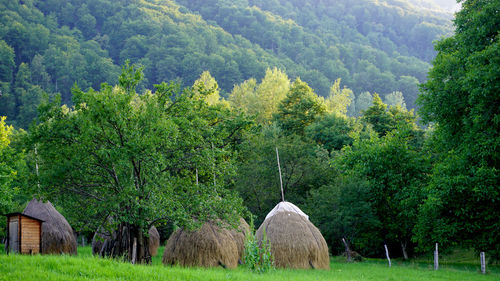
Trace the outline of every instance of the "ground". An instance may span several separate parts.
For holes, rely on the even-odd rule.
[[[392,268],[388,268],[386,261],[382,260],[372,259],[359,263],[346,263],[344,258],[334,257],[331,261],[331,267],[330,271],[314,270],[277,270],[263,274],[252,273],[243,267],[233,270],[227,270],[220,268],[211,269],[195,268],[168,267],[161,265],[161,256],[163,252],[163,247],[159,248],[158,256],[153,258],[153,266],[132,265],[128,263],[107,259],[92,257],[90,247],[79,247],[77,256],[33,256],[5,255],[0,244],[0,280],[94,280],[221,280],[382,280],[500,280],[500,266],[489,266],[487,275],[480,274],[478,263],[471,259],[474,253],[464,252],[457,254],[449,255],[449,259],[443,258],[440,270],[434,272],[431,260],[422,258],[409,262],[402,262],[394,259]]]

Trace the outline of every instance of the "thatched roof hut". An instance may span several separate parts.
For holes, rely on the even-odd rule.
[[[160,245],[160,235],[156,227],[152,225],[148,232],[149,238],[149,251],[151,256],[156,256],[158,253],[158,249]]]
[[[250,232],[250,227],[246,221],[242,218],[240,218],[240,223],[237,229],[230,229],[230,232],[237,246],[239,259],[239,263],[242,263],[244,252],[246,238],[247,236]]]
[[[176,230],[169,238],[165,247],[162,261],[166,265],[196,266],[207,267],[215,267],[220,266],[230,268],[236,268],[238,263],[239,254],[237,245],[230,231],[215,224],[216,223],[206,222],[198,231],[186,231],[182,229]]]
[[[23,213],[30,216],[43,220],[44,222],[42,226],[42,254],[70,254],[77,255],[77,244],[76,239],[73,233],[73,230],[67,221],[53,206],[49,201],[46,203],[34,199],[29,202]]]
[[[264,229],[265,229],[267,238],[271,246],[271,251],[275,261],[275,266],[283,268],[301,268],[306,269],[310,268],[319,269],[329,269],[329,260],[328,247],[325,240],[318,229],[309,220],[307,215],[303,213],[300,209],[291,203],[287,202],[280,202],[267,216],[265,220],[256,232],[256,240],[260,243],[262,243]]]

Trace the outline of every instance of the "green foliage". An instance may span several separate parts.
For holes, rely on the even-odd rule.
[[[324,116],[313,123],[306,128],[306,136],[320,144],[329,151],[340,150],[347,145],[352,145],[355,137],[360,137],[364,138],[369,137],[371,129],[363,124],[363,123],[356,119],[339,116],[335,114],[330,114]]]
[[[216,78],[223,96],[236,85],[253,77],[258,80],[264,76],[265,69],[285,69],[291,77],[302,77],[322,96],[328,96],[331,85],[339,78],[354,91],[352,97],[364,91],[387,93],[401,90],[410,109],[417,94],[416,83],[424,81],[428,62],[435,55],[431,41],[450,31],[448,16],[416,9],[402,1],[381,5],[372,0],[342,1],[331,2],[327,5],[313,1],[283,3],[252,0],[236,2],[218,0],[204,1],[120,1],[102,0],[82,1],[78,0],[18,1],[0,0],[0,42],[1,78],[3,95],[0,105],[0,114],[7,115],[12,123],[18,120],[19,94],[14,91],[12,74],[23,63],[31,63],[31,83],[48,93],[60,93],[63,103],[72,105],[71,88],[75,82],[83,89],[98,89],[103,82],[115,84],[121,65],[127,60],[144,65],[144,78],[139,86],[141,91],[163,81],[175,80],[182,81],[183,86],[192,85],[202,72],[209,71]],[[262,104],[267,106],[258,121],[268,123],[278,103],[266,101]],[[350,108],[350,115],[356,115],[354,104]],[[32,120],[22,120],[23,127]],[[24,119],[34,116],[30,113]],[[280,93],[275,97],[282,98]]]
[[[306,127],[325,114],[326,108],[322,99],[320,99],[306,83],[297,78],[292,85],[285,99],[280,104],[277,112],[274,117],[278,125],[282,128],[284,133],[289,135],[291,134],[304,135],[304,131]]]
[[[6,124],[5,121],[6,117],[0,116],[0,213],[5,214],[14,211],[15,205],[15,199],[20,192],[19,180],[23,175],[18,172],[25,172],[25,157],[24,152],[16,150],[11,143],[16,133],[13,127]],[[0,224],[0,237],[5,237],[5,227],[6,221],[1,219]]]
[[[155,221],[171,221],[182,227],[194,228],[206,221],[220,219],[232,223],[237,221],[243,209],[241,199],[226,189],[226,180],[234,173],[232,143],[246,128],[246,121],[240,116],[233,114],[224,108],[210,106],[203,100],[194,98],[195,94],[191,88],[178,92],[179,86],[164,83],[156,86],[156,92],[147,91],[140,95],[134,91],[142,76],[140,68],[126,65],[119,79],[120,84],[114,87],[103,83],[100,92],[92,90],[86,92],[74,87],[74,108],[60,106],[58,101],[41,106],[40,123],[30,131],[30,143],[38,148],[41,195],[62,206],[76,229],[92,231],[108,217],[113,217],[115,223],[128,223],[144,231]],[[196,186],[196,170],[199,176],[199,184]],[[217,180],[217,185],[213,186],[214,176]]]
[[[472,246],[477,250],[488,251],[499,259],[500,247],[500,215],[498,205],[500,198],[500,157],[498,151],[500,140],[500,98],[498,94],[500,90],[500,45],[498,8],[500,1],[496,0],[486,1],[463,1],[461,11],[456,14],[455,25],[456,31],[454,36],[442,40],[435,45],[438,54],[429,73],[429,80],[421,86],[423,94],[420,100],[422,117],[425,121],[435,123],[435,128],[432,146],[436,152],[437,160],[429,187],[429,195],[422,209],[423,215],[419,221],[418,240],[424,249],[429,249],[431,243],[438,242],[445,244],[464,244]],[[431,217],[437,220],[432,222]]]
[[[380,251],[379,249],[383,242],[380,232],[382,225],[375,212],[374,204],[371,199],[372,195],[369,182],[365,180],[363,176],[350,175],[352,176],[340,176],[332,183],[311,191],[311,193],[306,205],[306,210],[312,221],[320,230],[331,249],[333,255],[342,253],[345,249],[341,239],[346,238],[352,249],[364,256],[374,255]]]
[[[404,245],[410,242],[417,215],[418,206],[423,202],[424,195],[423,190],[428,181],[428,174],[431,168],[429,156],[424,152],[415,140],[416,136],[411,128],[401,126],[398,130],[381,137],[374,135],[369,139],[357,139],[351,147],[344,147],[342,155],[335,159],[334,164],[345,174],[366,179],[369,183],[369,198],[377,218],[381,223],[380,238],[386,241]]]
[[[367,123],[372,125],[374,130],[380,135],[378,136],[383,136],[392,131],[400,127],[409,127],[414,131],[418,131],[418,128],[416,124],[416,117],[412,111],[414,110],[408,111],[400,106],[390,106],[388,110],[388,106],[384,103],[382,101],[378,94],[375,93],[373,96],[373,105],[363,112],[362,120],[363,120]]]
[[[246,237],[244,251],[243,261],[246,267],[253,272],[260,273],[265,273],[275,269],[274,263],[274,259],[271,252],[271,247],[270,243],[267,238],[266,232],[264,229],[263,235],[263,239],[261,242],[257,242],[255,238],[255,231],[254,229],[253,218],[249,226],[251,226],[250,231]]]
[[[275,148],[278,147],[283,178],[283,186],[285,199],[299,205],[304,203],[310,190],[326,184],[332,179],[332,171],[329,166],[329,160],[328,151],[320,147],[312,141],[293,135],[284,137],[281,130],[274,125],[263,127],[261,132],[247,136],[244,141],[239,147],[241,159],[238,164],[238,176],[235,180],[235,186],[250,212],[256,216],[256,223],[260,224],[264,219],[267,213],[281,200],[280,185]]]

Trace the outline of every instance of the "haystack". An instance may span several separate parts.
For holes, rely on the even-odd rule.
[[[158,249],[160,245],[160,235],[158,231],[155,226],[152,226],[149,230],[148,232],[149,236],[149,252],[151,256],[156,256],[158,252]]]
[[[243,259],[245,245],[245,241],[247,236],[250,232],[250,227],[246,221],[242,218],[240,218],[240,223],[237,229],[231,229],[230,232],[237,246],[239,259],[239,263],[241,264]]]
[[[230,268],[236,268],[238,263],[238,247],[230,231],[215,224],[207,221],[198,231],[186,231],[182,229],[176,230],[169,238],[165,247],[162,261],[166,265],[196,266],[207,267],[215,267],[220,266]]]
[[[297,207],[291,203],[287,202],[281,202],[267,215],[265,220],[256,232],[256,240],[260,243],[262,243],[264,229],[265,229],[267,238],[271,246],[271,252],[274,257],[276,267],[283,268],[299,268],[306,269],[310,268],[319,269],[329,269],[329,260],[328,247],[325,240],[318,229],[309,221],[308,216]]]
[[[77,255],[77,244],[76,239],[73,233],[73,230],[67,221],[53,206],[50,202],[44,203],[35,199],[31,200],[22,213],[43,220],[42,229],[42,254],[68,254]]]

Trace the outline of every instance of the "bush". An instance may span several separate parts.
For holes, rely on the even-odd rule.
[[[250,226],[251,227],[250,232],[246,239],[245,244],[245,249],[244,254],[243,261],[247,268],[254,272],[260,273],[264,273],[274,269],[275,267],[274,263],[274,259],[271,252],[271,247],[270,243],[267,238],[265,229],[264,231],[263,238],[261,245],[256,241],[255,236],[255,232],[254,228],[253,219],[251,219]]]

